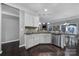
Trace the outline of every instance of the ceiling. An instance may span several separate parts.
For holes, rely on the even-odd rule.
[[[40,21],[43,22],[52,22],[63,21],[62,17],[63,18],[65,18],[74,16],[78,15],[77,16],[79,15],[79,3],[15,3],[15,4],[25,8],[28,9],[32,10],[33,11],[39,15],[40,17]],[[44,9],[47,9],[47,11],[44,11]],[[60,19],[61,20],[56,20],[56,19]]]

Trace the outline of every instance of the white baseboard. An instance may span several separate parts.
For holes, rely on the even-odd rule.
[[[1,42],[1,44],[9,43],[12,42],[19,41],[19,39],[15,39],[17,40],[5,41],[6,42]]]
[[[25,44],[21,45],[19,45],[19,49],[21,47],[25,47]]]
[[[2,54],[2,51],[0,51],[0,54]]]

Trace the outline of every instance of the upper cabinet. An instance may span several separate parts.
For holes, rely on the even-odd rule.
[[[34,18],[34,26],[37,27],[39,26],[39,18],[40,17],[36,16]]]
[[[39,18],[40,17],[29,14],[25,13],[25,26],[34,27],[38,27],[39,25]]]
[[[29,18],[30,20],[30,18],[28,14],[26,12],[25,15],[25,20],[24,18],[25,22],[24,26],[30,26],[29,22],[30,24],[30,22]]]

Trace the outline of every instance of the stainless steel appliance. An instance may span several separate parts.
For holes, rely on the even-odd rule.
[[[70,25],[66,26],[66,34],[67,32],[66,39],[67,37],[66,42],[66,46],[69,48],[76,48],[77,44],[77,33],[78,29],[77,31],[77,25],[75,24],[68,24]]]

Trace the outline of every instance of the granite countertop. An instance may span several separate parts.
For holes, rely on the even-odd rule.
[[[79,35],[77,34],[70,34],[58,32],[31,32],[27,33],[23,33],[27,35],[36,34],[49,34],[60,35]]]
[[[26,34],[51,34],[51,32],[31,32],[29,33],[23,33]]]
[[[39,32],[33,32],[23,33],[26,34],[55,34],[59,35],[63,33],[57,32],[49,32],[45,31],[41,31]]]

